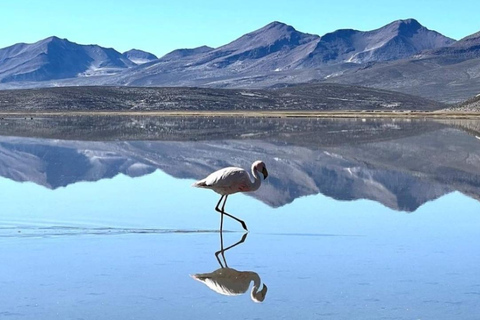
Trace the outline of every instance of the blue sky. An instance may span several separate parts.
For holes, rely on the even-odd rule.
[[[139,1],[125,0],[84,0],[80,1],[58,0],[37,1],[18,0],[14,1],[2,1],[0,8],[0,48],[20,42],[31,43],[53,35],[83,44],[97,44],[107,47],[112,47],[122,52],[132,48],[146,50],[160,56],[178,48],[189,48],[204,45],[215,47],[225,44],[248,32],[255,30],[275,20],[290,24],[300,31],[322,35],[337,29],[350,28],[361,30],[369,30],[378,28],[396,19],[415,18],[426,27],[440,32],[447,36],[458,39],[480,30],[480,21],[478,14],[480,7],[478,0],[453,1],[449,0],[408,0],[387,2],[377,0],[360,2],[356,0],[329,1],[309,0],[269,0],[265,1],[257,0],[228,1],[210,0],[199,1],[189,0],[168,1],[150,0]]]

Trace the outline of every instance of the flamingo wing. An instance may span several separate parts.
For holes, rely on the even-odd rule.
[[[236,167],[227,167],[214,172],[208,176],[206,178],[195,183],[195,186],[207,188],[211,189],[221,194],[230,194],[249,190],[249,186],[251,183],[250,178],[248,174],[244,169]]]

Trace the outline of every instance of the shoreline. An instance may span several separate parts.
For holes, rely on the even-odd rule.
[[[25,117],[40,117],[50,116],[54,117],[83,116],[147,116],[170,117],[243,117],[298,118],[415,118],[454,119],[480,119],[480,112],[460,112],[438,111],[309,111],[229,111],[172,111],[166,110],[164,111],[37,111],[0,111],[0,117],[18,116]]]

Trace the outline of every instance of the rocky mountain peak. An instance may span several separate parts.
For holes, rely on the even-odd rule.
[[[277,21],[274,21],[259,29],[249,33],[248,33],[223,47],[225,48],[242,46],[246,48],[250,47],[269,46],[273,44],[277,44],[280,42],[284,45],[290,46],[299,45],[319,38],[318,36],[300,32],[291,26]]]
[[[142,50],[135,49],[131,49],[123,53],[122,55],[131,61],[137,64],[141,64],[149,62],[158,59],[158,57],[153,54],[150,53]]]

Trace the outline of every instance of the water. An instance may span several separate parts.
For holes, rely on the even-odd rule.
[[[477,319],[480,302],[479,251],[476,244],[480,241],[480,143],[477,122],[458,122],[289,119],[171,119],[154,118],[88,119],[49,119],[8,119],[1,123],[0,152],[0,255],[0,316],[7,319],[190,319],[194,318],[267,319]],[[224,253],[227,264],[246,278],[256,275],[268,288],[263,303],[254,303],[250,295],[252,284],[245,294],[234,296],[221,295],[191,276],[198,274],[211,273],[221,267],[215,255],[221,248],[218,213],[213,210],[220,196],[211,191],[191,188],[192,182],[223,166],[238,165],[246,168],[256,159],[265,160],[270,176],[255,195],[236,194],[228,198],[226,211],[246,221],[250,231],[242,243],[243,231],[238,222],[225,218],[223,248],[239,243]]]

